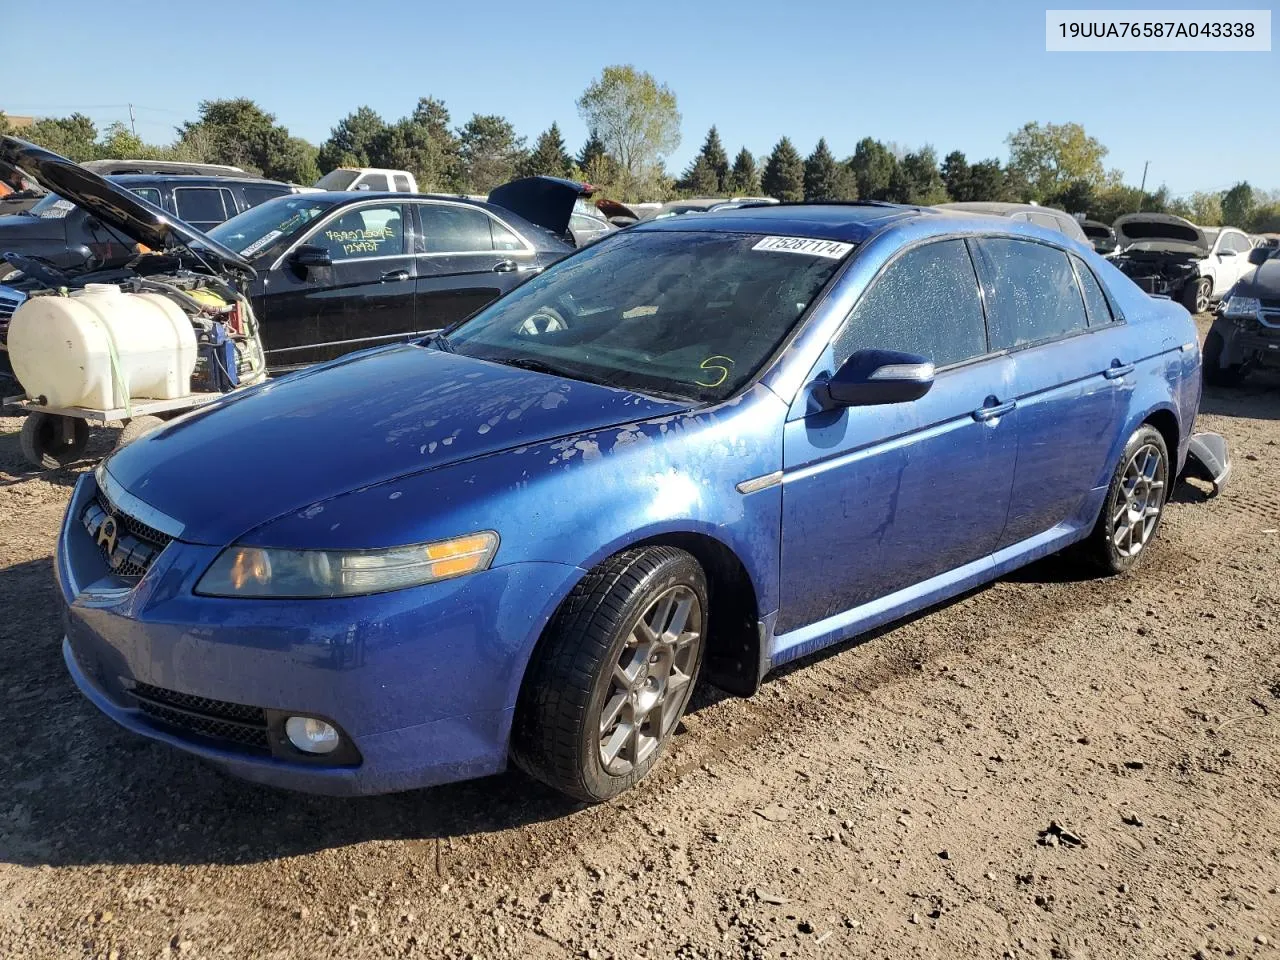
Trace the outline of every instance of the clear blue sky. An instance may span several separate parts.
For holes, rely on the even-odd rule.
[[[807,154],[821,135],[842,158],[866,135],[912,148],[930,142],[940,155],[958,147],[972,160],[1007,156],[1004,137],[1026,121],[1078,122],[1111,149],[1108,159],[1135,186],[1150,159],[1149,187],[1164,183],[1175,193],[1226,188],[1242,178],[1264,189],[1280,188],[1280,53],[1051,54],[1044,51],[1044,9],[1067,3],[969,3],[941,0],[884,3],[670,0],[611,2],[380,3],[325,0],[227,0],[211,5],[62,0],[55,8],[0,0],[0,111],[61,116],[78,108],[100,124],[129,119],[124,103],[135,103],[140,136],[168,143],[175,124],[194,115],[200,99],[245,96],[260,102],[294,133],[320,143],[338,119],[364,103],[391,120],[409,112],[420,94],[442,98],[458,126],[474,112],[504,114],[529,141],[555,120],[575,153],[586,135],[574,101],[604,65],[626,62],[649,71],[676,92],[683,117],[681,145],[667,163],[674,172],[683,169],[714,122],[731,156],[742,145],[762,155],[785,133]],[[1165,0],[1164,7],[1211,7],[1210,2],[1180,4]]]

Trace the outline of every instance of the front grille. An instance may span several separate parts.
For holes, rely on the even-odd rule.
[[[1280,299],[1267,299],[1265,298],[1260,301],[1262,309],[1268,311],[1280,311]]]
[[[90,537],[95,541],[101,554],[116,575],[128,579],[140,578],[173,538],[158,530],[117,509],[100,489],[84,510],[80,519]],[[114,536],[103,534],[103,528],[109,519],[113,521]]]
[[[10,320],[17,307],[23,302],[25,296],[16,291],[0,288],[0,343],[7,343],[7,336]]]
[[[265,711],[260,708],[186,694],[137,682],[131,690],[140,710],[154,721],[182,732],[213,740],[235,744],[258,752],[269,753],[268,725]]]

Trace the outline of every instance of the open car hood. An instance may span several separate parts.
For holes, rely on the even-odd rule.
[[[1201,256],[1207,256],[1210,248],[1208,239],[1200,227],[1183,218],[1170,214],[1136,213],[1121,216],[1112,225],[1121,248],[1141,241],[1155,247],[1168,243],[1180,251],[1186,251],[1193,247]]]
[[[201,254],[242,275],[256,276],[254,269],[247,260],[206,235],[128,190],[57,154],[15,137],[3,136],[0,140],[0,171],[15,168],[38,183],[42,187],[75,204],[126,236],[154,250],[160,251],[180,243],[199,247]]]
[[[577,198],[590,196],[592,188],[585,184],[565,179],[546,176],[533,176],[515,180],[494,189],[487,197],[489,203],[511,211],[524,219],[549,230],[557,236],[569,242],[573,242],[569,227],[570,220]]]

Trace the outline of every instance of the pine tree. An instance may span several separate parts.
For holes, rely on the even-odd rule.
[[[588,139],[579,152],[576,159],[577,165],[584,170],[588,170],[598,166],[603,159],[607,157],[607,152],[603,141],[596,130],[592,128]]]
[[[701,197],[714,196],[720,191],[716,173],[706,156],[699,154],[677,183],[677,188],[692,197]]]
[[[838,163],[829,148],[824,137],[818,143],[814,151],[806,160],[804,166],[804,198],[809,201],[851,200],[857,198],[856,181],[850,169],[845,165]]]
[[[567,153],[563,138],[557,124],[553,122],[551,126],[538,137],[522,171],[525,176],[543,175],[566,178],[571,176],[572,160]]]
[[[804,199],[804,185],[805,173],[803,160],[789,139],[783,136],[774,147],[765,166],[762,178],[762,187],[765,194],[781,201],[800,201]]]
[[[716,128],[713,124],[709,131],[700,152],[700,156],[706,160],[708,166],[715,176],[715,186],[710,192],[714,194],[726,191],[729,172],[729,162]]]
[[[727,180],[725,192],[731,196],[755,196],[761,192],[760,177],[756,162],[750,151],[743,147],[737,155]]]

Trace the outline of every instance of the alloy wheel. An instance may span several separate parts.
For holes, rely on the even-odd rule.
[[[690,587],[680,584],[663,591],[646,609],[631,628],[609,678],[609,688],[602,705],[599,726],[600,761],[606,773],[622,777],[653,755],[679,718],[691,692],[704,626],[704,614],[698,596]]]
[[[1126,466],[1112,514],[1111,538],[1117,552],[1123,557],[1134,557],[1145,547],[1153,535],[1163,508],[1166,489],[1167,469],[1164,455],[1155,444],[1145,443],[1135,452]]]
[[[1203,279],[1198,282],[1197,287],[1195,303],[1197,314],[1206,312],[1209,307],[1211,286],[1207,279]]]

